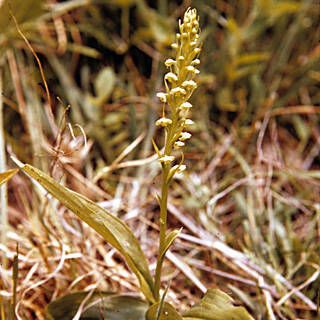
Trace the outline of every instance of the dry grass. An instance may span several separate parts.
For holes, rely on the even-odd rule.
[[[320,129],[319,122],[320,38],[319,1],[215,1],[193,0],[203,22],[202,85],[193,100],[196,130],[185,155],[189,170],[182,179],[175,182],[171,193],[169,209],[169,228],[183,228],[183,233],[167,256],[165,267],[165,282],[171,282],[168,298],[182,309],[198,300],[206,288],[217,287],[231,294],[238,303],[246,306],[255,319],[316,319],[319,306],[320,266]],[[105,4],[74,0],[58,3],[48,0],[48,8],[37,21],[34,17],[24,24],[17,18],[21,33],[29,40],[28,44],[14,27],[7,35],[0,29],[1,79],[3,90],[4,141],[8,156],[12,155],[47,172],[74,190],[98,202],[123,219],[134,229],[154,271],[158,239],[158,206],[154,195],[158,192],[160,169],[153,155],[151,137],[156,134],[154,124],[159,108],[154,93],[161,88],[163,72],[161,66],[175,31],[173,23],[191,3],[185,0],[181,6],[170,0],[170,18],[165,14],[167,1],[161,1],[161,13],[142,0],[132,1],[132,7],[120,6],[121,1]],[[0,244],[0,306],[7,306],[13,292],[12,269],[17,243],[19,248],[16,315],[23,319],[44,319],[44,308],[51,301],[65,294],[80,290],[135,291],[137,283],[120,256],[92,230],[46,194],[39,194],[26,177],[19,173],[8,184],[8,227],[5,238]],[[49,101],[40,72],[42,67],[52,97]],[[39,57],[40,69],[30,49],[30,44]],[[106,65],[109,69],[101,77],[100,84],[98,74]],[[1,198],[2,217],[5,213],[6,201]],[[7,159],[7,167],[13,167],[13,163]]]

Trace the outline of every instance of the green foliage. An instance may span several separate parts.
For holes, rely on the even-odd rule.
[[[150,307],[147,312],[145,318],[147,320],[182,320],[182,318],[172,305],[166,302],[163,303],[159,302]]]
[[[68,295],[58,299],[48,305],[47,310],[47,314],[48,320],[68,320],[75,316],[81,304],[85,301],[82,307],[84,311],[81,315],[81,319],[92,319],[97,320],[105,316],[109,320],[254,320],[243,307],[236,307],[232,305],[232,300],[227,294],[215,289],[209,289],[200,303],[193,307],[182,316],[178,313],[172,305],[166,302],[163,303],[159,302],[148,307],[148,303],[136,297],[124,295],[118,295],[110,293],[97,293],[79,292]]]
[[[97,320],[101,319],[116,320],[145,320],[145,313],[149,305],[144,301],[137,297],[126,295],[118,295],[110,293],[101,292],[91,294],[87,292],[76,292],[58,299],[49,304],[46,310],[46,315],[48,320],[70,320],[75,316],[82,302],[85,300],[84,309],[81,315],[81,320]]]
[[[183,319],[186,320],[254,320],[248,313],[245,308],[241,307],[235,307],[232,302],[232,299],[225,293],[219,290],[215,289],[209,289],[201,301],[184,314]]]

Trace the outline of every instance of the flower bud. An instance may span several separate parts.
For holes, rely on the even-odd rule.
[[[174,156],[171,156],[166,155],[162,156],[160,159],[159,157],[159,161],[160,163],[169,164],[175,160]]]
[[[168,80],[170,82],[178,81],[178,79],[177,75],[172,72],[170,72],[165,75],[165,80]]]
[[[186,67],[187,71],[192,72],[190,73],[196,74],[196,75],[200,73],[200,71],[193,66],[191,65],[190,65]]]
[[[194,73],[195,69],[193,66],[190,65],[186,67],[187,71]]]
[[[182,87],[184,87],[188,89],[195,89],[197,86],[196,82],[192,80],[187,80],[182,83]]]
[[[155,124],[157,125],[155,126],[167,127],[167,126],[172,124],[172,120],[168,118],[164,117],[163,117],[159,119],[158,119]]]
[[[179,108],[181,109],[179,110],[188,110],[192,108],[192,104],[188,102],[185,102],[181,104]]]
[[[174,49],[178,49],[178,44],[177,43],[173,43],[172,45],[171,43],[171,47]]]
[[[156,96],[158,97],[161,102],[166,103],[167,101],[167,94],[166,94],[162,92],[158,92]]]
[[[183,147],[184,145],[185,147],[185,143],[181,141],[176,141],[174,144],[174,148],[177,149],[179,149]]]
[[[195,124],[194,123],[194,121],[190,119],[185,119],[184,122],[185,125],[188,126]]]
[[[188,132],[182,132],[179,139],[181,141],[185,141],[191,138],[192,135]]]
[[[176,61],[172,59],[168,59],[165,61],[165,65],[168,67],[169,67],[176,64]]]
[[[178,95],[176,96],[184,95],[186,94],[186,90],[180,87],[175,87],[177,88],[173,88],[170,92],[170,94],[174,95],[174,96]]]
[[[198,31],[197,30],[196,28],[192,28],[191,34],[192,33],[194,35],[196,35]]]

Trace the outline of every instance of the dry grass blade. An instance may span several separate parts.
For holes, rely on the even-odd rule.
[[[12,165],[9,154],[41,170],[68,188],[94,201],[114,213],[132,228],[153,271],[157,252],[159,205],[154,194],[159,194],[160,170],[151,142],[153,137],[160,156],[164,153],[164,130],[154,126],[156,118],[171,118],[168,106],[163,109],[154,92],[167,93],[173,81],[187,73],[178,73],[175,63],[183,60],[187,47],[179,48],[181,37],[186,37],[185,31],[175,36],[176,23],[192,1],[96,0],[41,1],[37,0],[0,0],[0,138],[1,208],[2,219],[0,253],[0,318],[9,319],[9,308],[15,290],[12,277],[17,241],[19,245],[19,270],[16,285],[16,318],[45,320],[45,307],[57,298],[73,292],[132,292],[138,289],[135,274],[129,270],[123,258],[89,227],[45,191],[36,181],[18,174],[6,184],[13,171],[6,172]],[[184,229],[167,253],[163,288],[170,286],[165,301],[186,311],[199,300],[206,288],[218,288],[231,294],[237,305],[244,305],[255,319],[317,319],[319,315],[320,225],[320,139],[319,118],[320,44],[319,1],[278,0],[220,1],[196,0],[201,30],[201,72],[196,80],[199,87],[188,102],[194,107],[188,112],[195,125],[189,127],[192,138],[188,143],[179,140],[176,148],[184,144],[185,176],[170,175],[168,230]],[[178,50],[164,67],[162,61],[172,53],[171,42],[178,44]],[[173,168],[180,164],[180,150],[174,152]],[[96,301],[90,300],[79,309],[78,315]],[[198,59],[187,69],[197,73]],[[171,93],[185,93],[181,87]],[[183,85],[194,86],[189,78]],[[168,120],[162,119],[158,124],[168,124]],[[164,84],[163,73],[169,74]],[[82,197],[76,205],[84,204]]]

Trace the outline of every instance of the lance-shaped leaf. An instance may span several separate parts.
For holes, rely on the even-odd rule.
[[[217,289],[209,289],[201,301],[184,314],[183,320],[254,320],[245,309],[246,308],[234,306],[233,303],[232,298],[225,293]]]
[[[4,184],[5,183],[15,175],[19,170],[17,169],[13,169],[0,173],[0,185]]]
[[[39,183],[51,194],[69,209],[101,235],[104,239],[118,250],[124,257],[128,265],[136,275],[140,283],[141,290],[149,302],[154,302],[153,289],[154,284],[148,266],[145,256],[142,251],[138,241],[126,224],[103,208],[98,205],[87,198],[63,186],[42,171],[29,165],[24,165],[16,161],[20,166],[22,170]]]
[[[148,303],[145,301],[137,297],[128,295],[117,295],[105,292],[95,292],[91,295],[87,292],[76,292],[57,299],[49,304],[46,309],[46,318],[49,320],[66,320],[73,319],[75,315],[79,312],[79,308],[82,307],[81,318],[83,320],[98,320],[102,319],[115,320],[122,320],[126,319],[139,320],[145,320],[145,314],[148,308]]]
[[[179,235],[181,232],[182,228],[178,230],[173,230],[169,233],[166,236],[164,243],[163,249],[160,253],[158,260],[162,263],[165,257],[166,252],[168,251],[174,241]]]

